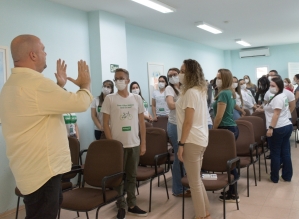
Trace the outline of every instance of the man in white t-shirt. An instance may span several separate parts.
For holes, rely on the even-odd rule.
[[[118,92],[113,94],[107,95],[102,106],[104,131],[107,139],[112,139],[120,141],[123,145],[124,149],[124,169],[126,176],[125,190],[127,193],[127,204],[124,197],[117,200],[118,212],[117,219],[124,219],[126,214],[125,208],[128,207],[128,213],[138,216],[147,216],[147,212],[140,209],[136,204],[135,188],[136,184],[136,175],[139,157],[145,154],[146,150],[146,131],[144,119],[144,109],[143,102],[140,96],[132,93],[128,93],[128,84],[130,83],[129,74],[127,70],[119,68],[120,69],[116,69],[114,79],[116,88],[118,89]],[[124,186],[123,185],[116,188],[119,194],[123,193]],[[140,126],[140,139],[138,135],[139,131]],[[110,126],[108,125],[110,120]]]

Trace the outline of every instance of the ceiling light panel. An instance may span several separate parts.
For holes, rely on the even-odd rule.
[[[222,30],[221,30],[210,25],[204,22],[199,22],[195,24],[197,25],[197,27],[212,33],[214,34],[218,34],[222,33]]]
[[[169,13],[174,12],[177,10],[165,4],[155,0],[131,0],[137,3],[141,4],[145,6],[158,11],[162,13]]]

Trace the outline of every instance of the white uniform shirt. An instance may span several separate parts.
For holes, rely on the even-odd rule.
[[[175,103],[178,99],[178,97],[175,92],[173,88],[170,85],[166,87],[165,92],[165,97],[167,98],[168,96],[172,96],[174,100]],[[170,110],[168,118],[168,122],[169,122],[176,125],[177,124],[176,117],[176,109],[172,110]]]
[[[248,109],[250,112],[251,115],[253,112],[253,107],[256,103],[254,98],[250,90],[246,90],[246,91],[242,89],[241,88],[241,93],[243,100],[243,109]]]
[[[278,95],[268,104],[265,104],[264,109],[265,114],[266,118],[266,128],[268,129],[271,123],[272,118],[274,113],[274,109],[281,109],[281,112],[278,118],[278,120],[276,126],[273,128],[278,128],[283,127],[287,125],[291,124],[291,123],[288,116],[289,109],[289,105],[287,96],[283,93],[282,93]]]
[[[181,138],[182,130],[183,123],[185,119],[185,108],[192,108],[195,110],[192,127],[188,136],[185,143],[191,143],[205,147],[208,145],[208,137],[209,133],[208,128],[208,119],[206,115],[208,114],[207,109],[206,93],[202,92],[195,88],[190,88],[185,94],[180,96],[180,97],[176,103],[176,116],[177,120],[178,142]]]
[[[140,145],[140,140],[138,135],[139,131],[139,120],[138,116],[140,113],[144,113],[144,107],[143,102],[140,96],[135,94],[130,93],[128,97],[125,98],[116,93],[107,95],[101,109],[102,113],[110,114],[110,126],[111,130],[112,138],[121,142],[124,148],[130,148],[135,147]]]
[[[155,99],[156,103],[156,115],[159,116],[165,116],[169,115],[170,110],[169,110],[165,97],[165,91],[161,93],[160,90],[154,90],[153,93],[152,98]]]
[[[103,104],[99,104],[100,100],[99,101],[99,97],[98,97],[94,98],[94,99],[91,105],[91,108],[95,108],[97,114],[97,118],[102,126],[103,126],[103,113],[101,111],[102,106],[101,105]],[[94,126],[95,130],[99,130],[96,125]]]
[[[237,92],[235,92],[236,96],[236,105],[240,107],[241,109],[242,105],[242,104],[240,96]]]

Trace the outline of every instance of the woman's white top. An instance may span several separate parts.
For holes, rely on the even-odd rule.
[[[241,89],[241,92],[243,100],[243,109],[246,109],[250,111],[250,114],[254,113],[253,112],[253,107],[256,103],[254,98],[250,90],[245,90]]]

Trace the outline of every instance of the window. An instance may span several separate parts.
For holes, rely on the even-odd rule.
[[[268,66],[260,66],[262,67],[257,67],[256,70],[256,76],[257,80],[263,76],[263,75],[267,75],[268,73]]]

